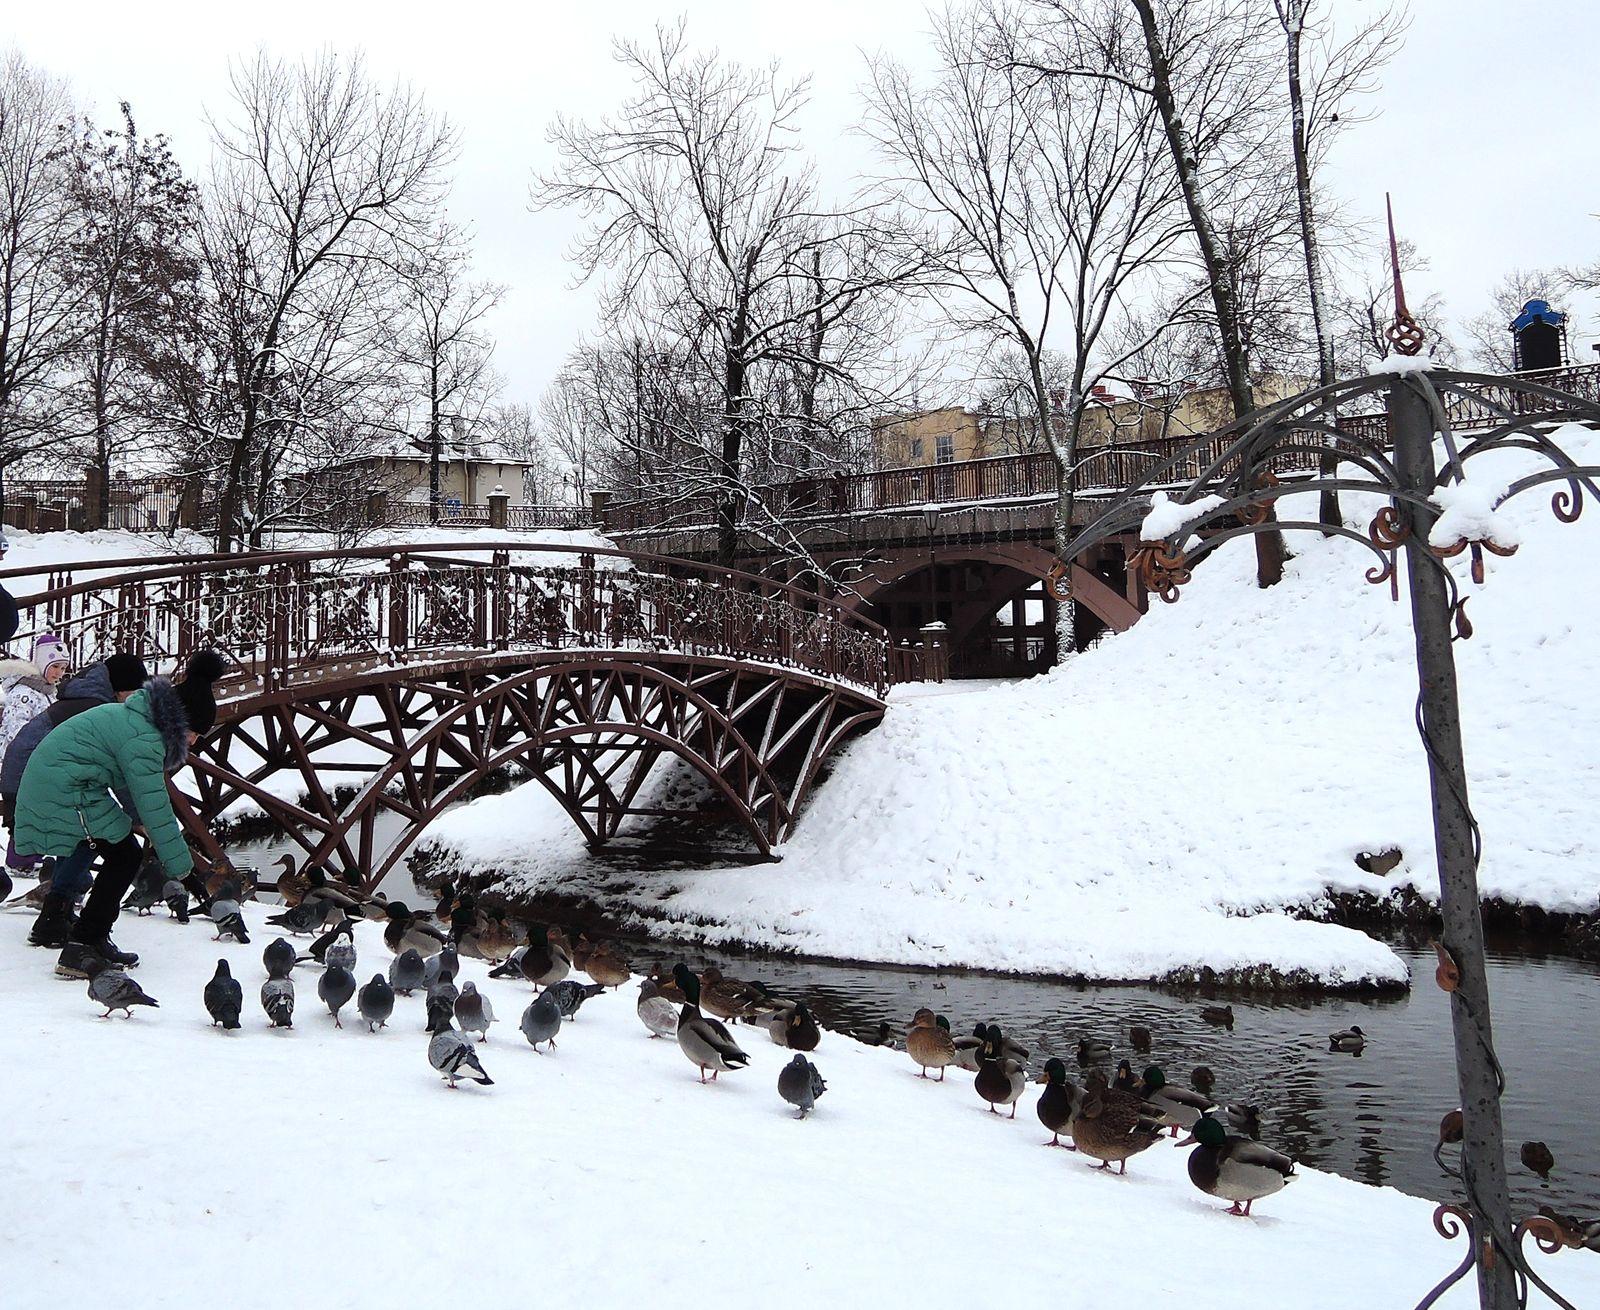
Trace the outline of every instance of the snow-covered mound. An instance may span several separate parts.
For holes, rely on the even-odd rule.
[[[266,907],[246,905],[252,944],[216,943],[206,922],[123,917],[115,937],[145,958],[133,975],[161,1006],[103,1020],[80,984],[51,976],[51,953],[26,947],[27,915],[0,913],[0,982],[14,1050],[7,1077],[9,1211],[4,1228],[4,1304],[11,1310],[68,1306],[394,1309],[440,1301],[492,1306],[559,1299],[596,1305],[680,1307],[721,1302],[779,1308],[922,1304],[955,1284],[981,1285],[987,1258],[1012,1290],[1092,1279],[1096,1300],[1145,1306],[1167,1305],[1176,1286],[1192,1310],[1244,1310],[1281,1304],[1286,1286],[1304,1310],[1413,1304],[1463,1253],[1433,1234],[1430,1202],[1302,1168],[1297,1179],[1242,1220],[1188,1182],[1185,1153],[1164,1140],[1131,1160],[1125,1177],[1099,1172],[1080,1156],[1045,1147],[1029,1085],[1013,1122],[988,1113],[966,1074],[923,1082],[906,1055],[826,1032],[812,1057],[828,1085],[811,1117],[798,1122],[776,1092],[777,1071],[791,1056],[754,1029],[736,1029],[751,1066],[704,1086],[673,1041],[651,1040],[635,1016],[633,987],[589,1000],[549,1054],[535,1053],[515,1027],[532,988],[487,979],[485,964],[462,962],[499,1017],[479,1055],[495,1085],[448,1091],[428,1063],[422,997],[400,998],[387,1030],[370,1034],[348,1006],[340,1032],[316,996],[317,969],[297,968],[294,1028],[271,1031],[258,1002]],[[1600,1260],[1586,1253],[1530,1254],[1538,1269],[1576,1305],[1600,1305]],[[209,1026],[201,993],[220,956],[245,988],[244,1027],[230,1034]],[[358,980],[389,967],[378,924],[358,925]],[[1476,1302],[1470,1277],[1440,1304],[1460,1310]]]
[[[446,814],[430,835],[468,866],[506,869],[511,889],[591,891],[687,937],[745,941],[851,959],[972,966],[1109,979],[1147,979],[1196,969],[1301,971],[1335,985],[1404,979],[1401,961],[1364,934],[1275,912],[1317,903],[1330,890],[1437,894],[1426,764],[1413,723],[1416,675],[1407,601],[1363,580],[1374,558],[1353,542],[1298,536],[1285,582],[1266,592],[1254,587],[1252,546],[1235,542],[1201,564],[1181,599],[1047,677],[1029,682],[900,689],[881,727],[849,747],[815,797],[779,865],[613,876],[589,864],[577,833],[536,785]],[[1600,683],[1600,578],[1578,565],[1600,526],[1600,506],[1568,526],[1551,515],[1548,493],[1531,492],[1496,512],[1523,545],[1513,558],[1488,557],[1486,586],[1471,584],[1465,554],[1453,561],[1477,635],[1456,645],[1472,799],[1486,842],[1480,880],[1485,894],[1559,910],[1595,911],[1600,893],[1600,754],[1585,689]],[[1360,872],[1353,856],[1396,847],[1405,858],[1387,877]],[[1577,458],[1600,463],[1600,437],[1574,426],[1558,437]],[[1503,473],[1528,461],[1514,453],[1476,462]],[[1346,501],[1348,520],[1364,528],[1375,507]],[[1283,517],[1314,517],[1314,508],[1288,501]]]

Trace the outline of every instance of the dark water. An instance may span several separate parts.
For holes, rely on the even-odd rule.
[[[1439,1200],[1453,1199],[1454,1179],[1443,1176],[1432,1158],[1440,1118],[1457,1104],[1448,997],[1432,983],[1435,956],[1396,945],[1417,980],[1412,993],[1398,998],[1229,999],[1236,1020],[1231,1031],[1204,1022],[1201,1007],[1219,1003],[1140,987],[1087,987],[989,975],[827,965],[744,953],[734,957],[695,949],[660,956],[716,964],[735,977],[760,978],[775,990],[802,994],[825,1024],[864,1037],[886,1019],[899,1032],[924,1003],[946,1015],[957,1033],[970,1032],[975,1021],[992,1021],[1032,1048],[1031,1069],[1054,1054],[1078,1071],[1077,1042],[1087,1036],[1111,1043],[1110,1068],[1120,1059],[1161,1064],[1173,1083],[1187,1085],[1192,1068],[1203,1063],[1215,1073],[1218,1099],[1261,1107],[1264,1141],[1315,1167]],[[1600,1146],[1595,1098],[1600,1092],[1600,966],[1569,957],[1497,951],[1490,956],[1496,1047],[1508,1080],[1503,1107],[1514,1214],[1532,1213],[1541,1204],[1590,1216],[1600,1212]],[[1518,1145],[1528,1138],[1547,1142],[1557,1162],[1548,1184],[1517,1160]],[[1327,1035],[1358,1023],[1369,1038],[1361,1056],[1331,1052]],[[1144,1024],[1153,1035],[1150,1055],[1134,1053],[1127,1033],[1132,1024]],[[656,957],[647,944],[636,948],[636,968]],[[1457,1147],[1449,1146],[1443,1158],[1454,1164]]]

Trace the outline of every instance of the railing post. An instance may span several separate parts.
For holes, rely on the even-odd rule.
[[[509,620],[511,604],[510,587],[509,552],[501,550],[493,552],[491,559],[492,579],[493,635],[492,646],[498,650],[506,650],[509,646]]]
[[[576,625],[580,641],[585,645],[595,645],[597,626],[597,581],[594,555],[586,553],[579,555],[580,570],[577,621]]]
[[[919,631],[923,639],[924,659],[924,680],[940,684],[948,679],[949,672],[948,627],[944,622],[936,620],[922,626]]]
[[[593,527],[604,532],[607,526],[607,519],[612,493],[608,491],[595,491],[590,493],[591,516]]]
[[[493,491],[487,497],[489,521],[489,527],[493,530],[505,530],[508,525],[508,509],[510,497],[498,483]]]
[[[394,554],[389,561],[389,585],[387,633],[392,662],[397,659],[407,650],[409,638],[408,627],[409,610],[408,561],[404,554]]]

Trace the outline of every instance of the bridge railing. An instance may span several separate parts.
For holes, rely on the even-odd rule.
[[[755,487],[753,492],[767,511],[781,518],[832,517],[941,504],[1019,500],[1054,494],[1057,489],[1057,463],[1051,452],[1042,451],[948,463],[804,478]],[[1185,450],[1196,434],[1124,443],[1082,452],[1074,485],[1078,495],[1123,488],[1143,478],[1153,467]],[[605,532],[708,525],[715,520],[715,503],[710,495],[700,494],[612,502],[604,513]],[[1526,373],[1517,375],[1587,399],[1600,400],[1600,363]],[[1451,396],[1445,405],[1452,424],[1458,431],[1491,425],[1501,418],[1491,405],[1468,397]],[[1386,414],[1339,415],[1338,428],[1343,435],[1388,443]],[[1233,429],[1198,448],[1173,475],[1184,483],[1200,475],[1233,440]],[[1316,455],[1297,451],[1275,455],[1269,465],[1278,474],[1310,471],[1318,463]],[[1506,388],[1487,397],[1518,413],[1542,405],[1542,398]]]
[[[888,680],[888,642],[882,627],[812,594],[748,574],[607,549],[574,554],[569,546],[528,546],[509,551],[452,543],[396,551],[385,547],[343,552],[271,552],[151,566],[149,559],[124,561],[127,573],[78,583],[66,572],[51,574],[43,592],[19,595],[26,632],[53,631],[81,666],[117,650],[137,652],[149,661],[179,663],[197,648],[216,647],[270,690],[340,660],[395,664],[513,650],[618,650],[717,655],[785,666],[885,694]],[[13,570],[3,574],[16,592],[28,576]]]

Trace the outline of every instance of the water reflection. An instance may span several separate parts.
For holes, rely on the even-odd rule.
[[[1234,1028],[1208,1023],[1201,1013],[1209,1001],[1144,988],[1096,987],[987,975],[837,965],[635,943],[635,961],[684,958],[804,994],[822,1022],[867,1039],[885,1019],[901,1032],[918,1004],[931,1005],[961,1033],[989,1019],[1033,1048],[1032,1066],[1057,1055],[1078,1071],[1077,1047],[1083,1038],[1110,1043],[1109,1070],[1121,1059],[1162,1065],[1171,1081],[1187,1085],[1197,1064],[1214,1071],[1218,1100],[1261,1107],[1264,1140],[1314,1166],[1435,1199],[1451,1199],[1454,1180],[1443,1177],[1432,1157],[1440,1118],[1457,1104],[1448,997],[1431,985],[1433,953],[1395,944],[1421,981],[1409,996],[1366,999],[1298,996],[1233,1000]],[[1519,1213],[1545,1205],[1586,1214],[1600,1212],[1600,1148],[1592,1138],[1588,1091],[1600,1077],[1600,966],[1558,955],[1496,951],[1490,961],[1497,1047],[1509,1081],[1503,1105],[1512,1196]],[[1544,1184],[1517,1160],[1519,1143],[1532,1138],[1550,1142],[1558,1163]],[[1358,1024],[1368,1037],[1361,1053],[1329,1050],[1329,1035]],[[1150,1054],[1135,1053],[1128,1032],[1136,1024],[1150,1029]],[[1454,1164],[1456,1146],[1443,1157]]]

